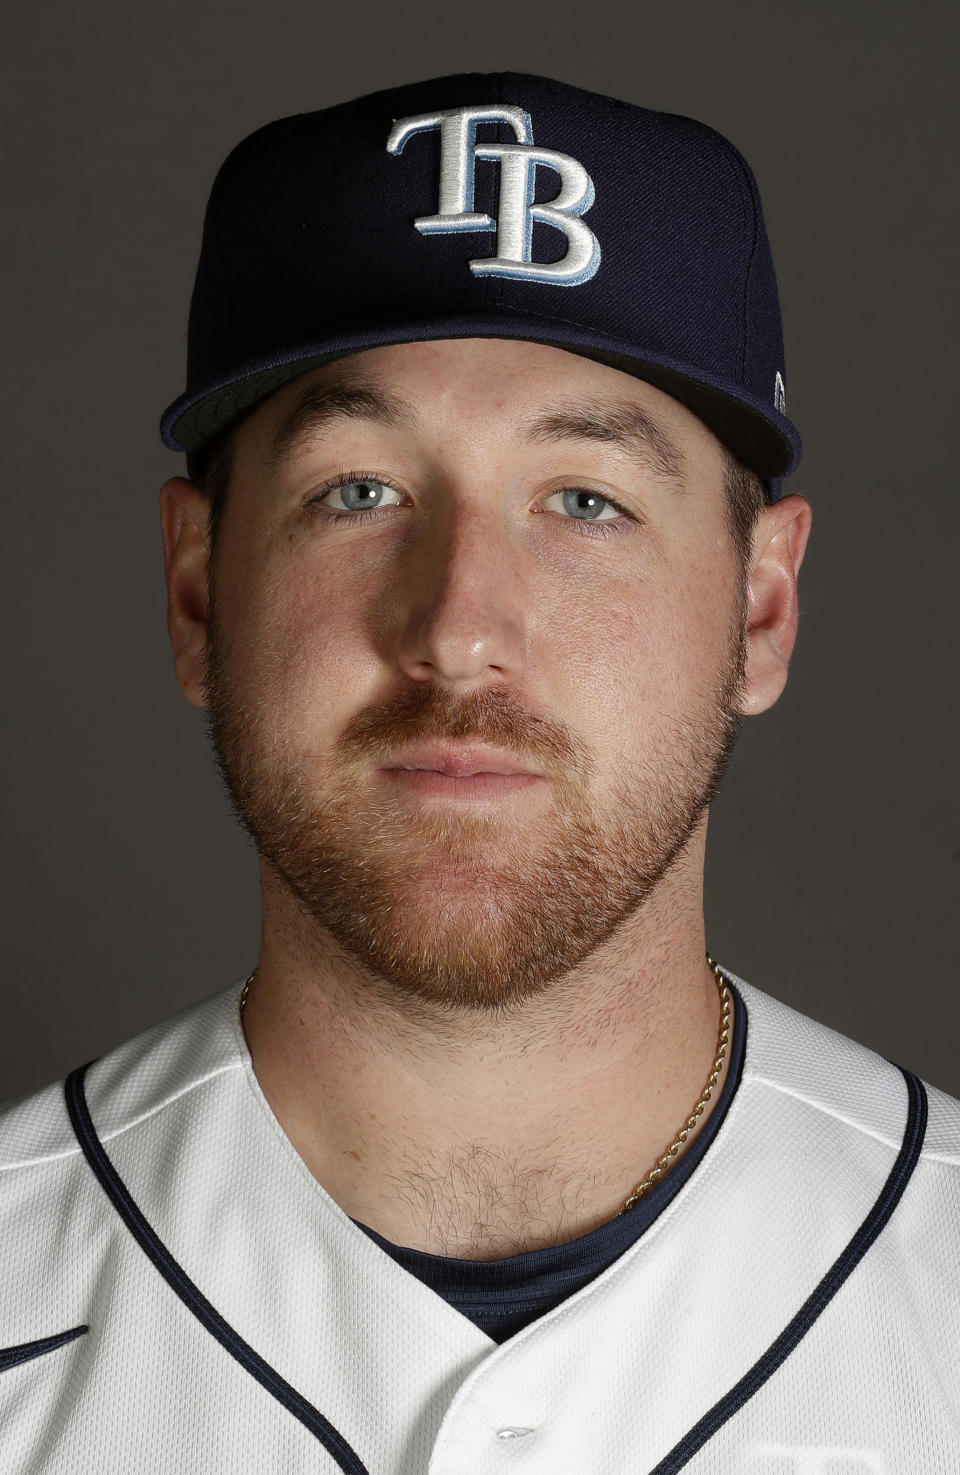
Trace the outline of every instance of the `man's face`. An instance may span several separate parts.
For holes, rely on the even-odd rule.
[[[721,447],[702,422],[678,402],[639,380],[558,349],[503,340],[453,340],[373,349],[304,375],[270,397],[238,428],[229,500],[211,576],[206,692],[212,736],[228,790],[271,876],[295,897],[301,915],[333,939],[359,972],[423,1002],[486,1011],[537,996],[622,930],[689,857],[738,730],[744,658],[744,588],[724,517]],[[451,779],[425,781],[397,771],[405,749],[438,741],[488,743],[526,764],[538,778],[482,798]]]

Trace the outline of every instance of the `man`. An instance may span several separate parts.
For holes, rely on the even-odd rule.
[[[164,437],[189,463],[160,493],[172,649],[183,695],[208,713],[217,760],[236,812],[258,847],[263,909],[262,947],[252,974],[8,1110],[0,1128],[5,1263],[0,1423],[4,1468],[33,1472],[301,1470],[482,1475],[489,1471],[869,1475],[960,1470],[960,1103],[722,968],[707,954],[701,893],[708,812],[743,718],[769,709],[783,690],[797,626],[797,579],[812,521],[808,501],[781,488],[800,450],[786,407],[776,284],[754,180],[736,149],[709,128],[528,75],[439,78],[267,126],[235,149],[214,183],[191,313],[188,389],[163,418]]]

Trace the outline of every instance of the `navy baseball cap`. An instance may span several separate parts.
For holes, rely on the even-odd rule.
[[[430,79],[266,124],[237,145],[218,172],[209,199],[189,319],[186,391],[163,414],[160,433],[170,449],[185,451],[192,476],[209,441],[278,387],[318,365],[370,347],[457,337],[491,337],[543,343],[601,361],[653,384],[690,408],[739,458],[769,482],[771,501],[800,459],[800,438],[785,414],[783,342],[775,274],[755,180],[745,159],[725,137],[694,119],[644,108],[536,75],[492,72]]]

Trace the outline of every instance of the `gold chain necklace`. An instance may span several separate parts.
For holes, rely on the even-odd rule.
[[[729,1041],[729,1026],[732,998],[728,985],[715,961],[707,953],[707,960],[715,975],[721,1000],[721,1016],[715,1061],[709,1078],[697,1103],[677,1136],[642,1182],[635,1187],[623,1207],[614,1217],[618,1217],[629,1210],[667,1171],[671,1162],[696,1126],[715,1088],[724,1063]],[[257,971],[255,968],[246,980],[240,997],[239,1014],[243,1016],[249,990]]]
[[[729,1026],[732,998],[728,985],[715,961],[707,953],[707,960],[714,972],[720,994],[721,1014],[715,1061],[710,1076],[696,1105],[679,1133],[644,1180],[633,1190],[623,1207],[614,1217],[618,1217],[628,1210],[662,1177],[696,1125],[718,1081],[727,1051],[729,1039]]]

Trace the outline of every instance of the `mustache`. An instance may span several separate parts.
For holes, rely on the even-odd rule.
[[[391,699],[368,706],[348,721],[341,735],[339,746],[349,758],[378,759],[405,747],[424,746],[446,740],[474,742],[510,751],[522,758],[530,758],[549,771],[564,771],[587,757],[563,725],[529,709],[515,691],[480,688],[460,698],[436,684],[410,688]]]

